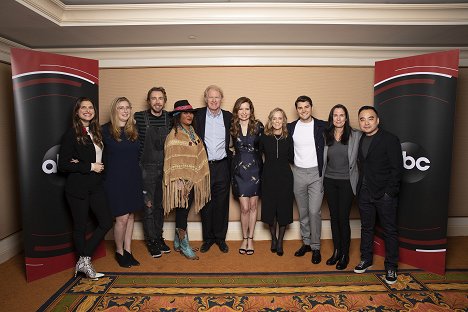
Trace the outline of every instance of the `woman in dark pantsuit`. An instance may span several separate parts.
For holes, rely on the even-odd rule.
[[[65,134],[61,143],[59,162],[59,169],[68,174],[65,187],[66,197],[72,214],[73,224],[73,237],[76,251],[79,258],[75,268],[75,277],[78,272],[84,273],[88,278],[96,279],[105,275],[96,272],[91,262],[91,257],[98,245],[112,226],[112,217],[107,204],[102,179],[102,173],[104,169],[102,158],[103,144],[101,130],[98,120],[97,111],[89,98],[79,98],[74,107],[72,119],[73,126]],[[86,229],[89,210],[91,210],[95,216],[98,224],[90,238],[86,240]]]

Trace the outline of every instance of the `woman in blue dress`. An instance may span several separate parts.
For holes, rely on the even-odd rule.
[[[111,121],[103,126],[103,140],[106,147],[104,151],[104,157],[106,165],[106,169],[105,188],[112,213],[116,220],[114,227],[114,236],[116,247],[115,258],[121,267],[130,267],[140,264],[133,256],[131,252],[131,246],[134,223],[134,212],[142,208],[143,204],[142,185],[142,177],[138,162],[139,148],[138,134],[133,115],[130,101],[124,97],[119,97],[112,102],[111,107]]]
[[[230,132],[232,137],[235,153],[233,160],[233,175],[232,184],[233,194],[239,199],[241,211],[241,223],[243,238],[239,253],[250,255],[254,253],[253,241],[255,226],[257,219],[257,207],[260,194],[261,185],[260,180],[262,168],[262,158],[259,152],[259,141],[263,131],[263,126],[261,122],[255,119],[253,102],[247,97],[241,97],[235,102],[233,110],[233,115]]]

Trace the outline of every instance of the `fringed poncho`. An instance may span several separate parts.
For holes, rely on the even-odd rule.
[[[166,139],[164,150],[165,154],[164,163],[163,192],[163,204],[165,215],[175,208],[188,208],[188,196],[183,196],[189,194],[193,188],[194,196],[193,206],[197,214],[209,200],[211,196],[210,187],[210,175],[207,156],[203,143],[190,127],[195,139],[194,143],[190,138],[182,129],[178,129],[177,134],[173,128]]]

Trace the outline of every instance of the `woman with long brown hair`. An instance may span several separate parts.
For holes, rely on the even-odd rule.
[[[84,273],[88,278],[96,279],[105,275],[96,272],[91,262],[91,257],[98,245],[112,226],[112,217],[107,203],[102,180],[102,174],[104,167],[102,160],[103,145],[101,129],[96,109],[90,99],[82,97],[77,100],[72,114],[72,126],[63,137],[60,148],[59,169],[68,174],[65,186],[66,197],[71,211],[73,222],[73,237],[76,251],[79,259],[75,267],[75,277],[78,272]],[[86,240],[86,232],[89,210],[92,211],[97,221],[97,226],[90,238]]]
[[[115,258],[121,267],[139,266],[139,262],[134,257],[131,251],[131,246],[134,223],[134,213],[143,207],[142,182],[142,176],[138,161],[139,147],[138,133],[132,111],[132,107],[130,101],[125,97],[119,97],[112,101],[110,112],[110,122],[106,124],[102,127],[103,139],[105,146],[104,157],[106,165],[105,187],[110,208],[115,219],[114,232],[114,238],[116,246]]]
[[[349,262],[349,253],[351,234],[349,218],[353,199],[356,192],[359,175],[357,161],[359,142],[363,132],[356,130],[351,127],[347,108],[341,104],[337,104],[330,110],[327,127],[324,132],[325,143],[324,154],[324,161],[322,173],[323,184],[330,212],[330,219],[334,248],[334,252],[330,258],[326,261],[326,265],[336,265],[336,269],[341,270],[345,270]]]
[[[257,219],[257,207],[261,189],[260,177],[263,163],[261,155],[259,151],[259,141],[263,131],[263,124],[255,118],[253,102],[247,97],[241,97],[234,103],[230,133],[232,137],[235,151],[233,159],[233,170],[232,185],[233,193],[239,200],[241,211],[241,224],[243,237],[243,241],[239,250],[240,254],[252,255],[254,253],[253,240],[255,227]]]

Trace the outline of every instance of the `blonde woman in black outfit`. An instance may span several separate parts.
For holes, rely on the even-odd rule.
[[[90,99],[86,98],[79,98],[74,107],[72,119],[72,128],[65,133],[61,143],[59,162],[59,169],[68,174],[65,187],[66,197],[71,211],[73,222],[73,237],[76,251],[79,258],[75,268],[75,277],[78,272],[82,272],[89,278],[95,280],[105,275],[96,272],[91,262],[91,257],[98,245],[112,226],[112,217],[108,207],[102,181],[102,174],[104,167],[102,160],[103,143],[101,131],[96,110]],[[89,210],[92,211],[97,221],[97,226],[90,238],[86,240],[86,230]]]
[[[270,112],[263,136],[260,137],[260,150],[265,156],[265,161],[262,176],[262,194],[261,221],[269,225],[272,238],[271,245],[271,252],[275,253],[279,256],[283,256],[284,252],[283,247],[283,239],[287,225],[293,222],[293,175],[290,166],[294,158],[294,148],[292,138],[289,134],[286,127],[287,123],[287,119],[284,111],[280,108],[275,108]],[[276,233],[278,227],[278,236]]]

